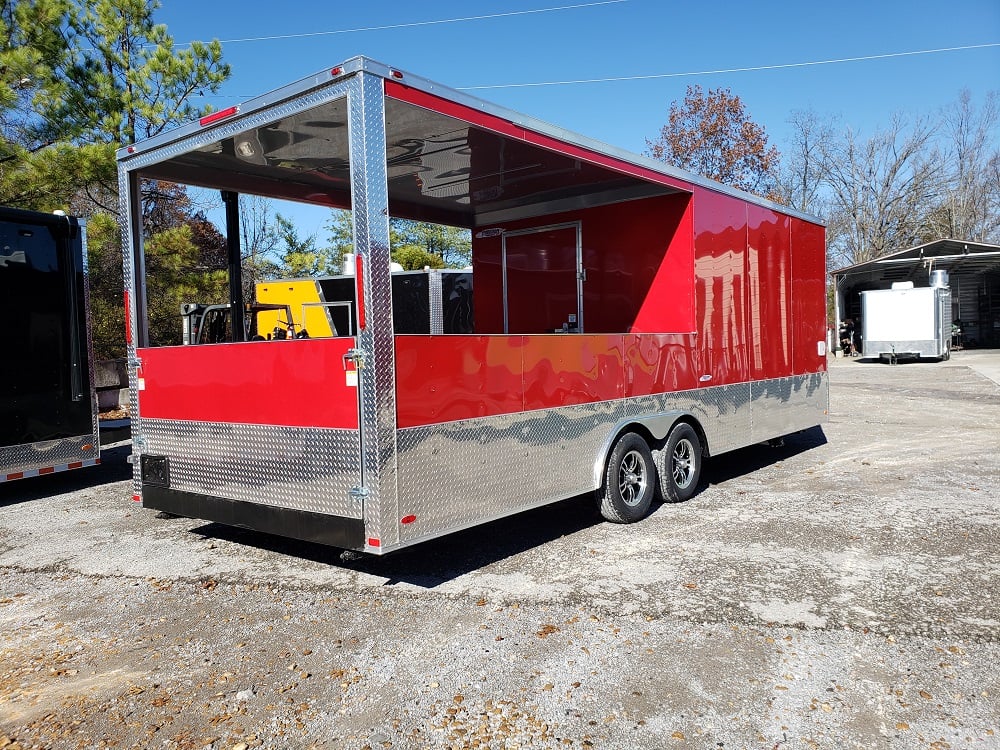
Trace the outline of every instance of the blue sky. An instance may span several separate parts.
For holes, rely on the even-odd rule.
[[[955,100],[965,87],[980,106],[989,90],[1000,90],[1000,46],[825,64],[799,64],[1000,43],[1000,0],[958,0],[948,3],[843,0],[837,3],[725,2],[675,2],[666,0],[511,0],[339,3],[305,1],[278,3],[255,0],[214,0],[204,3],[164,0],[155,18],[166,24],[176,43],[217,38],[234,73],[212,103],[217,109],[234,104],[360,54],[455,88],[502,86],[467,91],[482,98],[625,149],[641,153],[663,125],[671,101],[683,99],[687,85],[729,89],[742,99],[752,119],[766,129],[771,143],[781,150],[788,135],[787,119],[794,110],[810,109],[839,117],[841,123],[865,134],[885,124],[893,113],[932,115]],[[636,79],[540,86],[522,84],[630,77]],[[682,75],[686,73],[790,65],[762,70]]]

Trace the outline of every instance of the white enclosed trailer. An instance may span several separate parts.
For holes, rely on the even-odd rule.
[[[946,277],[938,276],[932,286],[916,288],[911,282],[895,283],[891,289],[861,291],[862,305],[862,353],[865,358],[882,358],[894,361],[900,358],[935,358],[946,361],[950,356],[951,330],[951,296]]]

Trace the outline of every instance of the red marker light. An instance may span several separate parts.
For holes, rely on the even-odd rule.
[[[366,329],[366,313],[364,299],[364,281],[363,276],[364,268],[362,255],[358,254],[355,258],[356,266],[355,274],[356,286],[356,298],[357,320],[359,331]]]
[[[416,515],[407,515],[401,519],[400,524],[407,525],[413,523],[416,519]]]
[[[403,77],[403,73],[399,71],[393,70],[391,72],[391,76],[394,78],[398,79],[402,79]]]
[[[334,67],[330,72],[331,76],[338,76],[342,74],[343,70],[341,67]]]
[[[133,502],[141,502],[141,495],[135,493],[132,497]]]
[[[380,540],[376,538],[369,538],[367,541],[368,545],[372,547],[380,547]]]
[[[239,112],[239,106],[234,106],[206,115],[199,119],[199,123],[202,127],[234,115]]]

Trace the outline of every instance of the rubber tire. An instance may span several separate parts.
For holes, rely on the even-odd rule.
[[[655,464],[646,441],[636,433],[628,432],[620,436],[611,451],[605,468],[604,483],[598,494],[599,513],[607,520],[615,523],[632,523],[646,517],[654,497],[658,480]],[[622,488],[623,483],[630,491],[638,486],[638,494],[629,500],[623,495]]]
[[[684,502],[695,494],[699,483],[703,460],[702,445],[696,430],[689,423],[681,422],[672,429],[663,448],[663,469],[660,480],[662,494],[666,502]],[[683,485],[678,483],[675,474],[675,462],[686,460],[690,463],[685,473],[688,480]]]

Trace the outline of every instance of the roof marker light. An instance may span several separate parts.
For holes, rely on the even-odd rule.
[[[334,67],[330,72],[331,77],[332,76],[338,76],[342,74],[343,72],[343,68],[339,67]]]
[[[391,76],[394,78],[398,79],[402,79],[403,77],[403,73],[399,71],[395,70],[391,70]]]
[[[199,123],[202,127],[234,115],[239,112],[239,106],[233,106],[228,108],[211,113],[200,118]]]

